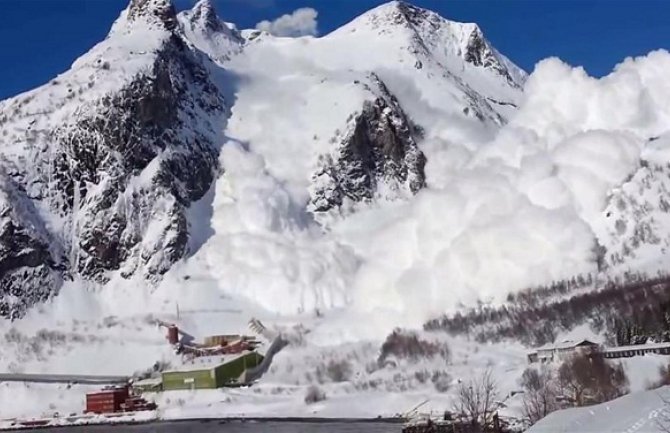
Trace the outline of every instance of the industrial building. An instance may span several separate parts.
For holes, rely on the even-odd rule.
[[[86,394],[86,406],[85,413],[106,414],[122,412],[127,412],[153,410],[157,407],[155,403],[147,401],[138,395],[133,393],[128,385],[124,386],[109,387],[99,391]]]
[[[178,390],[213,389],[228,386],[245,385],[258,379],[267,369],[274,355],[287,344],[278,335],[270,333],[258,320],[252,319],[250,325],[254,331],[270,337],[273,341],[266,353],[267,358],[257,352],[257,348],[261,343],[253,336],[238,334],[207,335],[202,342],[198,342],[195,337],[175,324],[157,320],[158,326],[166,328],[168,342],[174,349],[176,354],[181,356],[180,364],[149,378],[136,381],[132,385],[134,390],[141,393]]]
[[[162,377],[158,376],[139,380],[132,382],[132,389],[139,393],[152,392],[158,392],[162,391]]]
[[[245,383],[244,373],[248,370],[258,366],[263,361],[263,356],[253,350],[244,353],[226,356],[199,357],[185,363],[177,368],[162,372],[161,379],[161,387],[162,391],[176,390],[209,389],[240,385]]]

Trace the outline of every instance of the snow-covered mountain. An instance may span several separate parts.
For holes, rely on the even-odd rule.
[[[41,87],[0,104],[0,133],[3,151],[0,164],[3,189],[2,253],[0,259],[1,314],[6,317],[18,317],[32,304],[56,293],[63,279],[82,279],[104,283],[114,271],[128,276],[138,272],[153,282],[186,253],[188,236],[186,211],[190,204],[204,195],[216,177],[222,129],[229,111],[220,86],[222,75],[209,58],[188,45],[179,32],[176,11],[167,0],[134,0],[114,25],[108,37],[75,62],[70,70]]]
[[[168,0],[133,0],[112,28],[107,38],[75,62],[70,70],[40,88],[1,103],[3,204],[8,210],[3,214],[2,299],[0,310],[5,317],[19,317],[27,307],[56,293],[63,279],[106,283],[114,273],[126,278],[139,274],[153,283],[188,252],[190,230],[185,211],[211,188],[219,170],[218,153],[226,139],[233,139],[263,157],[269,174],[285,185],[300,230],[319,228],[312,220],[325,221],[325,214],[348,213],[359,204],[411,196],[426,186],[425,157],[418,143],[426,138],[426,127],[415,120],[429,107],[412,107],[426,98],[440,111],[478,127],[495,129],[504,122],[519,99],[525,74],[490,45],[476,25],[456,23],[399,1],[378,7],[324,38],[289,39],[254,33],[246,41],[234,26],[221,20],[208,0],[178,14]],[[386,80],[395,84],[405,101],[400,101]]]

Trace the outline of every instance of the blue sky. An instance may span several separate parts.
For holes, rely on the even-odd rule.
[[[536,61],[549,56],[557,56],[571,64],[584,66],[591,75],[605,75],[617,62],[630,55],[642,55],[653,49],[670,47],[670,0],[413,0],[414,4],[431,9],[450,19],[478,22],[488,39],[501,51],[526,70],[531,71]],[[0,0],[0,100],[39,85],[68,68],[72,61],[104,37],[113,21],[129,0]],[[318,11],[318,31],[324,35],[368,9],[385,2],[381,0],[215,0],[220,14],[225,19],[236,23],[241,27],[252,27],[261,20],[272,19],[301,7],[312,7]],[[189,7],[194,0],[173,0],[179,10]]]

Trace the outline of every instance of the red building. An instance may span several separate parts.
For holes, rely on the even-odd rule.
[[[129,397],[129,389],[128,385],[123,387],[119,387],[107,389],[92,393],[86,394],[86,413],[94,413],[98,414],[105,413],[110,413],[122,411],[122,406]]]

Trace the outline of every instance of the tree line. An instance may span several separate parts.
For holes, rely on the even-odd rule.
[[[670,276],[649,279],[636,275],[620,281],[609,281],[603,288],[584,291],[576,288],[585,288],[586,284],[557,283],[524,293],[511,295],[506,303],[498,307],[481,305],[464,313],[458,312],[453,315],[447,315],[431,320],[423,325],[426,331],[443,331],[453,335],[466,335],[481,343],[508,340],[519,341],[528,346],[536,346],[554,342],[558,332],[568,331],[581,324],[588,323],[594,331],[605,334],[608,344],[617,345],[640,344],[649,341],[670,341]],[[549,298],[547,294],[569,294],[571,290],[576,292],[567,296]]]

